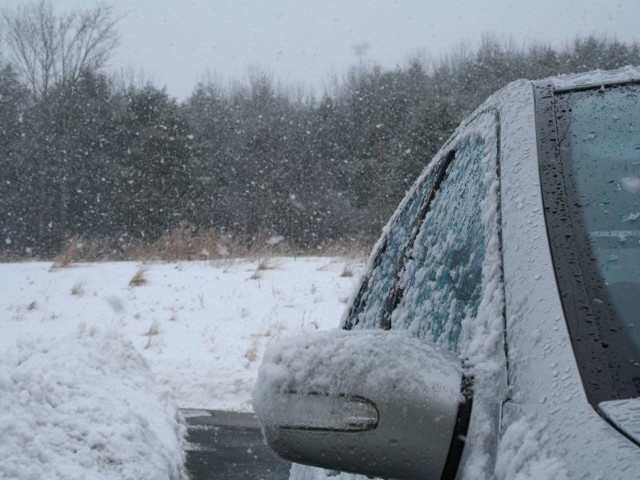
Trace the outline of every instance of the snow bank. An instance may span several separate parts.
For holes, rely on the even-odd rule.
[[[183,465],[184,457],[181,443],[187,429],[170,395],[157,385],[147,365],[131,344],[115,333],[81,326],[74,333],[56,339],[42,338],[23,340],[0,356],[0,477],[27,479],[53,478],[70,479],[174,479],[186,477]]]

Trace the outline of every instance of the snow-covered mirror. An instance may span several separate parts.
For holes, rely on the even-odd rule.
[[[336,330],[280,340],[271,345],[265,355],[254,394],[254,407],[263,428],[267,442],[280,456],[295,462],[351,472],[391,478],[440,478],[448,464],[457,464],[456,456],[460,454],[471,402],[463,393],[465,381],[460,360],[451,354],[400,331],[365,330],[353,331]]]

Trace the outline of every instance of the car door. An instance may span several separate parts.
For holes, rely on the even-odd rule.
[[[506,380],[504,346],[504,295],[501,263],[498,155],[499,118],[493,109],[478,114],[461,127],[415,184],[392,218],[376,248],[360,288],[343,320],[343,329],[375,328],[408,330],[412,335],[459,355],[465,361],[467,377],[473,378],[469,399],[470,415],[451,446],[452,466],[445,475],[479,478],[488,476],[493,469],[497,444],[501,403],[506,395]],[[292,471],[297,479],[322,478],[327,474],[319,469],[295,466]],[[343,478],[358,478],[343,473]]]
[[[506,398],[506,366],[504,350],[504,293],[501,262],[498,149],[499,119],[495,111],[488,111],[473,118],[449,146],[428,203],[424,217],[415,236],[406,249],[382,319],[383,328],[405,329],[418,337],[459,355],[467,367],[467,376],[472,379],[471,416],[465,443],[452,444],[452,454],[464,454],[461,460],[462,477],[482,478],[492,473],[497,448],[501,402]]]

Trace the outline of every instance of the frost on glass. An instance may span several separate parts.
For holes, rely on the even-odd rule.
[[[403,202],[385,230],[386,234],[376,250],[373,261],[373,266],[365,279],[351,310],[347,323],[355,328],[377,328],[384,311],[386,300],[396,279],[401,263],[402,255],[410,238],[420,208],[432,185],[437,171],[436,165],[432,164],[426,170]]]
[[[481,300],[482,282],[482,268],[484,257],[484,239],[481,210],[483,195],[483,174],[481,160],[483,156],[484,142],[476,136],[463,143],[457,151],[433,200],[417,238],[401,281],[402,297],[392,316],[392,329],[407,329],[417,336],[436,343],[451,351],[458,352],[463,320],[475,317]]]

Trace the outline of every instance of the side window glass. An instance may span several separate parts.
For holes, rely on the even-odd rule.
[[[438,168],[434,160],[434,165],[428,168],[424,176],[413,191],[407,201],[402,203],[387,228],[387,235],[377,254],[374,265],[370,273],[363,283],[345,322],[346,328],[379,328],[387,299],[402,263],[402,255],[411,236],[412,231],[416,226],[416,219],[421,209],[423,203],[433,185]]]
[[[485,245],[481,208],[484,188],[482,159],[484,150],[484,141],[479,138],[469,138],[461,143],[450,163],[429,207],[400,280],[397,304],[391,315],[391,329],[408,329],[416,336],[440,345],[448,350],[459,353],[461,332],[464,323],[470,321],[476,316],[482,295],[482,267],[485,256]]]
[[[564,155],[572,161],[566,163],[572,167],[571,175],[575,188],[575,204],[579,206],[573,215],[582,219],[588,238],[588,244],[597,264],[596,275],[601,277],[609,288],[614,306],[635,335],[637,343],[640,344],[640,329],[634,326],[638,317],[640,281],[640,167],[640,97],[636,91],[620,88],[606,93],[587,92],[567,94],[567,103],[571,101],[569,130],[563,130],[560,139]],[[587,264],[591,265],[590,259],[585,259]]]

